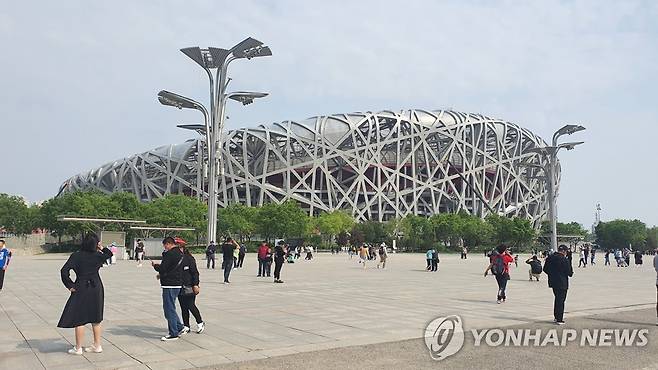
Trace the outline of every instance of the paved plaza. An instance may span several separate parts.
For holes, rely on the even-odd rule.
[[[0,369],[60,369],[118,368],[151,369],[188,368],[212,366],[247,366],[257,359],[260,367],[288,358],[307,356],[313,351],[319,354],[384,343],[401,343],[421,337],[428,322],[439,316],[458,314],[463,318],[466,329],[521,325],[538,322],[545,323],[552,318],[552,294],[545,281],[529,282],[523,255],[518,268],[512,267],[507,304],[495,304],[496,284],[494,278],[482,276],[487,260],[481,255],[470,255],[467,260],[460,260],[458,255],[442,256],[438,273],[426,272],[424,254],[392,254],[385,270],[378,270],[372,262],[365,271],[346,255],[319,254],[316,259],[284,265],[282,276],[286,284],[273,284],[271,279],[256,278],[257,266],[255,255],[247,255],[244,269],[232,272],[230,285],[220,284],[221,270],[206,270],[204,262],[197,259],[201,269],[201,293],[197,301],[207,327],[203,334],[189,333],[179,341],[164,343],[158,339],[166,333],[159,286],[151,266],[136,267],[134,261],[119,261],[118,265],[100,270],[105,287],[104,353],[73,356],[65,353],[73,344],[73,330],[55,328],[68,294],[59,279],[59,271],[67,255],[47,255],[15,258],[7,274],[5,288],[0,294]],[[576,269],[567,301],[567,325],[593,315],[613,315],[639,310],[632,322],[648,327],[655,339],[655,306],[655,272],[647,257],[644,266],[624,268],[604,267],[602,258],[595,267]],[[395,360],[395,351],[389,350],[372,353],[373,358]],[[416,356],[426,356],[430,355],[419,350]]]

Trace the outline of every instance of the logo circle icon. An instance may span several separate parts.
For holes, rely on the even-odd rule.
[[[429,350],[431,358],[438,361],[446,358],[456,353],[462,348],[464,341],[463,323],[461,318],[455,314],[450,316],[436,318],[427,325],[424,337],[426,346]]]

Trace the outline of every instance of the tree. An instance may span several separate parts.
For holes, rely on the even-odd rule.
[[[496,244],[505,243],[509,244],[514,247],[518,247],[533,241],[536,236],[536,233],[529,220],[521,218],[512,218],[496,215],[490,215],[485,219],[491,226],[493,230],[493,240]]]
[[[470,247],[476,247],[484,244],[490,241],[491,238],[494,231],[493,227],[479,217],[475,216],[470,216],[462,218],[462,222],[460,226],[460,233],[465,246]]]
[[[268,241],[273,237],[293,238],[305,236],[308,231],[309,219],[308,215],[303,211],[295,201],[290,200],[281,204],[273,203],[268,203],[259,208],[256,217],[256,231]]]
[[[420,216],[409,214],[401,221],[401,228],[404,234],[404,243],[413,250],[428,248],[434,243],[433,235],[434,235],[432,222],[427,218]]]
[[[654,250],[658,248],[658,227],[654,226],[654,227],[647,229],[646,247],[650,250]]]
[[[194,198],[184,195],[169,194],[145,204],[143,210],[143,215],[149,225],[153,225],[175,227],[189,227],[194,228],[200,232],[204,232],[207,224],[207,205]],[[182,232],[177,234],[184,238],[192,239],[196,234],[192,232]]]
[[[445,245],[454,244],[452,242],[461,237],[460,232],[461,216],[453,213],[441,213],[432,216],[430,220],[433,227],[434,235],[435,239],[442,242]]]
[[[19,235],[23,235],[31,233],[35,226],[36,217],[39,215],[33,211],[38,208],[28,206],[22,197],[10,195],[2,193],[0,196],[0,229],[3,229],[8,232]]]
[[[232,204],[224,208],[218,210],[218,231],[225,236],[228,236],[232,234],[237,235],[239,240],[243,241],[246,237],[249,241],[256,229],[256,223],[255,221],[258,210],[254,208],[245,206],[241,204]]]
[[[558,222],[556,226],[558,235],[577,235],[584,236],[588,234],[587,230],[583,229],[581,225],[577,222],[563,223]],[[551,234],[552,230],[551,229],[551,225],[549,221],[543,221],[541,227],[541,234]]]
[[[334,211],[330,213],[323,213],[315,220],[317,228],[324,239],[325,243],[331,244],[334,236],[351,230],[355,222],[351,216],[342,211]]]
[[[356,233],[361,238],[362,236],[362,241],[367,243],[376,244],[386,241],[388,237],[386,231],[385,233],[384,224],[379,222],[373,221],[365,221],[367,222],[359,223],[355,224],[352,229],[352,233]]]
[[[637,248],[644,248],[647,238],[647,232],[646,225],[642,222],[638,220],[627,220],[619,219],[611,221],[599,223],[596,228],[597,243],[605,249],[624,248],[630,246]]]

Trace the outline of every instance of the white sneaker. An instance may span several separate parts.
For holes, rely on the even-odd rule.
[[[171,341],[178,340],[179,338],[178,336],[174,336],[168,335],[160,338],[162,339],[160,340],[165,341]]]
[[[101,346],[96,347],[92,345],[92,346],[83,348],[85,349],[83,350],[88,353],[102,353],[103,351]]]
[[[190,329],[189,327],[184,326],[182,330],[178,333],[178,337],[179,336],[189,333]]]
[[[202,321],[201,323],[197,324],[197,329],[196,333],[199,334],[201,334],[205,329],[205,325]]]
[[[74,347],[74,348],[67,350],[68,354],[75,355],[82,355],[83,353],[83,352],[82,348],[78,348]]]

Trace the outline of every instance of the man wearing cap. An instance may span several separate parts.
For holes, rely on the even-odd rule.
[[[556,324],[560,325],[564,324],[564,307],[569,286],[569,277],[573,277],[573,269],[566,256],[569,248],[565,245],[560,245],[557,252],[552,254],[547,257],[543,270],[548,276],[548,285],[553,291],[555,299],[554,300],[554,319]]]

